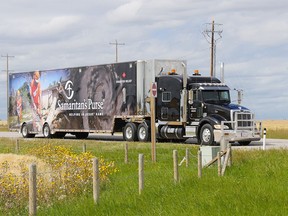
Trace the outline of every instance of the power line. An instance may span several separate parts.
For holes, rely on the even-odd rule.
[[[118,46],[121,45],[125,45],[125,43],[118,43],[117,39],[116,41],[115,39],[115,43],[110,43],[110,45],[115,45],[116,49],[116,62],[118,62]]]
[[[207,41],[211,44],[211,49],[210,60],[211,58],[210,67],[210,75],[211,77],[215,76],[214,71],[215,71],[216,47],[216,41],[223,37],[222,36],[221,33],[222,35],[223,30],[217,30],[216,28],[222,25],[223,24],[218,24],[214,22],[214,20],[213,19],[212,23],[206,23],[206,29],[202,32]],[[218,38],[215,37],[215,33],[219,34],[218,35]],[[207,38],[208,37],[211,39],[210,42]],[[211,25],[211,28],[208,28],[208,26],[210,27]]]

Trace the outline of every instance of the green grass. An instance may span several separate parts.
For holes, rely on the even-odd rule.
[[[100,201],[98,205],[94,206],[91,191],[79,197],[69,197],[63,201],[58,201],[48,208],[44,203],[39,203],[38,215],[133,215],[262,215],[288,215],[287,181],[288,177],[288,150],[250,151],[233,151],[233,166],[226,170],[225,176],[217,177],[217,166],[204,169],[202,179],[197,178],[197,164],[196,153],[199,146],[167,143],[157,144],[157,163],[151,163],[151,156],[150,143],[129,143],[129,163],[124,165],[124,142],[116,142],[84,141],[87,146],[87,151],[91,151],[97,157],[103,156],[107,160],[113,160],[120,171],[112,176],[109,183],[101,184]],[[29,148],[49,142],[58,145],[70,146],[77,151],[82,151],[83,141],[73,140],[47,140],[43,139],[27,140],[20,139],[20,153],[25,153]],[[173,178],[173,166],[172,151],[177,148],[180,162],[185,155],[185,148],[190,148],[190,166],[185,168],[185,163],[179,168],[180,176],[180,183],[175,184]],[[143,153],[145,158],[144,171],[145,169],[144,190],[140,196],[138,190],[138,153]],[[15,140],[1,138],[0,143],[0,152],[14,152]],[[23,211],[18,214],[23,215]]]

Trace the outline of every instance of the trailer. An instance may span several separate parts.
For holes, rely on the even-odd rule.
[[[78,138],[87,138],[90,133],[122,133],[125,141],[150,141],[151,112],[155,112],[156,119],[155,123],[156,131],[157,140],[166,140],[183,141],[194,136],[205,145],[212,145],[219,142],[224,135],[229,136],[229,141],[248,145],[253,140],[259,140],[261,136],[261,128],[258,127],[250,110],[241,106],[231,104],[230,100],[229,87],[222,83],[217,78],[203,77],[198,74],[187,76],[186,61],[180,60],[139,60],[127,62],[89,66],[37,71],[14,73],[9,74],[9,125],[11,130],[18,130],[24,138],[33,137],[37,134],[42,134],[47,138],[60,138],[69,133],[74,135]],[[157,83],[156,110],[150,110],[150,89],[151,83]]]

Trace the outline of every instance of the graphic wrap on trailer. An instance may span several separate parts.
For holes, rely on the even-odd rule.
[[[74,131],[96,130],[111,131],[113,127],[114,116],[129,115],[134,115],[136,111],[136,66],[133,61],[129,63],[104,65],[63,69],[20,73],[14,73],[9,75],[9,123],[11,129],[20,129],[24,122],[28,127],[29,133],[37,133],[42,132],[42,127],[46,122],[49,126],[51,131],[59,131],[64,130]]]

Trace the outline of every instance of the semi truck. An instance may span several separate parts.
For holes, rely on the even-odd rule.
[[[87,138],[90,133],[107,133],[111,134],[122,133],[125,141],[149,141],[151,136],[151,124],[155,124],[157,140],[184,141],[189,138],[197,138],[199,143],[206,145],[213,145],[219,143],[223,137],[231,142],[237,142],[243,145],[247,145],[252,141],[261,139],[261,125],[256,122],[253,114],[249,109],[239,105],[232,104],[228,86],[215,77],[204,77],[197,73],[187,76],[186,60],[144,60],[89,66],[26,72],[13,73],[9,74],[9,126],[11,130],[18,130],[24,138],[34,137],[38,133],[47,138],[63,138],[68,132],[78,138]],[[151,110],[151,99],[155,100],[155,109]],[[151,111],[155,115],[155,122],[151,122]],[[154,87],[153,92],[155,99],[151,96],[151,88],[152,82]]]

